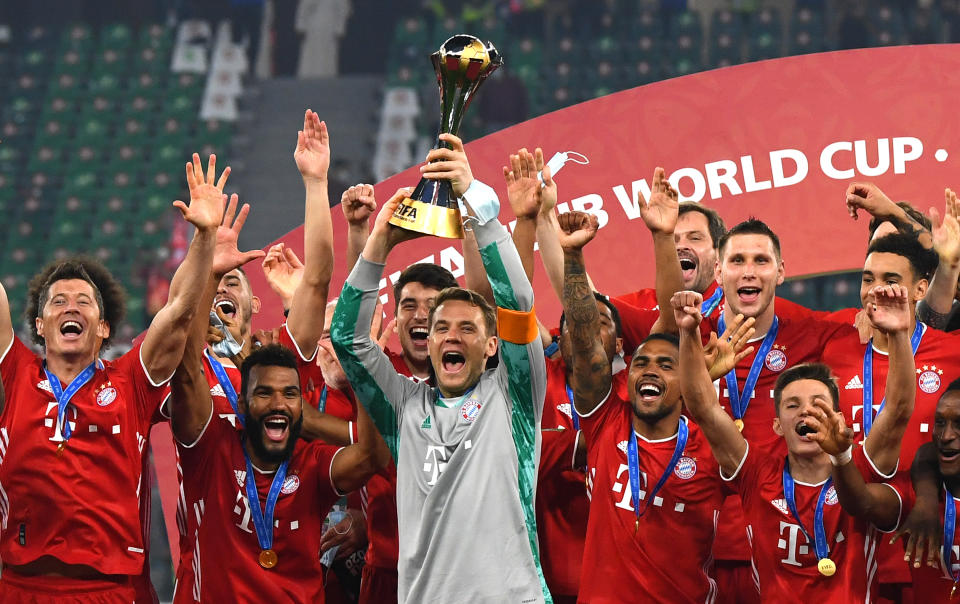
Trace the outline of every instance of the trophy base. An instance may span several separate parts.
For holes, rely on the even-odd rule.
[[[458,239],[464,239],[464,231],[460,212],[458,207],[444,207],[408,198],[404,198],[388,222],[393,225],[408,230],[443,238]]]

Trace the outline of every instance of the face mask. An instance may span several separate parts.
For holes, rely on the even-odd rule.
[[[224,338],[219,342],[212,345],[212,350],[217,356],[229,358],[234,356],[242,350],[242,345],[236,341],[225,324],[215,311],[210,311],[210,324],[221,332]]]
[[[568,151],[564,152],[556,152],[546,164],[550,168],[551,178],[555,178],[557,174],[566,163],[570,162],[582,165],[589,165],[589,160],[584,155],[574,151]],[[542,177],[542,172],[538,172],[538,178],[541,182],[541,186],[545,186]]]

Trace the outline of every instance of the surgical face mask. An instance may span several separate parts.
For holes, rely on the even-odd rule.
[[[237,342],[225,324],[215,311],[210,311],[210,325],[219,330],[223,336],[223,340],[212,345],[212,350],[217,356],[229,358],[234,356],[242,350],[242,344]]]

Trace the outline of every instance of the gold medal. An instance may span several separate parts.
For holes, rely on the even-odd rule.
[[[278,557],[275,551],[271,549],[265,549],[260,552],[259,557],[259,564],[265,569],[270,569],[275,567],[278,562]]]
[[[824,577],[829,577],[835,574],[836,570],[836,566],[834,562],[829,558],[821,558],[818,563],[818,570]]]
[[[62,457],[65,450],[66,445],[67,441],[65,440],[63,441],[62,441],[58,444],[56,453],[58,457]]]
[[[956,589],[958,584],[956,580],[955,580],[952,585],[949,597],[951,600],[955,598]]]
[[[734,421],[734,422],[737,428],[740,432],[742,432],[744,428],[744,423],[742,419],[738,418],[737,417]]]
[[[635,522],[635,536],[638,532],[639,526],[639,519],[636,519]]]

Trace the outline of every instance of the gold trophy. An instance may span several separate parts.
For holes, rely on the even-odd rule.
[[[460,34],[450,38],[430,57],[436,73],[441,102],[441,119],[439,134],[448,133],[457,135],[464,113],[482,82],[502,64],[502,59],[493,45],[470,35]],[[421,178],[412,195],[402,200],[390,220],[390,224],[412,231],[447,238],[464,238],[464,232],[458,204],[448,180],[437,181]]]

